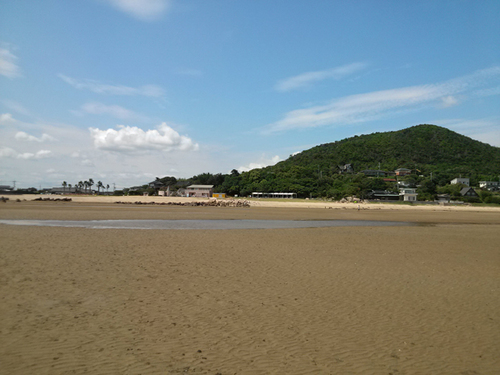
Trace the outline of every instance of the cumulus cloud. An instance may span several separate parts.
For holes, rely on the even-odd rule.
[[[16,78],[21,76],[21,72],[19,67],[16,63],[18,58],[11,52],[7,49],[3,48],[0,48],[0,74],[9,78]]]
[[[171,5],[171,0],[107,0],[112,6],[119,10],[128,14],[133,17],[143,21],[152,21],[156,20],[160,18],[170,9]]]
[[[145,85],[138,88],[121,85],[115,85],[105,84],[95,80],[86,79],[80,80],[72,78],[62,74],[58,74],[62,80],[75,88],[82,90],[88,90],[99,94],[116,95],[131,96],[162,97],[165,95],[164,89],[156,85]]]
[[[5,147],[4,147],[0,149],[0,158],[13,158],[26,160],[37,159],[42,159],[50,157],[52,153],[50,150],[41,150],[35,153],[26,152],[24,153],[20,153],[11,148]]]
[[[254,162],[250,163],[246,166],[240,166],[238,169],[239,172],[245,172],[258,168],[263,168],[267,166],[275,165],[277,163],[282,160],[278,155],[273,156],[270,160],[264,156],[262,156],[260,160],[258,162]]]
[[[357,123],[380,118],[396,111],[406,110],[434,103],[455,103],[454,95],[468,93],[474,87],[484,85],[500,78],[500,66],[481,70],[470,75],[435,84],[431,84],[379,91],[349,96],[332,100],[329,104],[294,110],[285,114],[284,118],[267,126],[262,133],[269,133],[302,128],[309,128],[330,125]]]
[[[10,113],[3,113],[5,114],[0,114],[0,123],[1,125],[5,125],[10,123],[14,123],[15,121],[15,120]]]
[[[15,139],[21,141],[36,142],[43,143],[41,142],[53,141],[56,139],[55,138],[45,133],[43,133],[41,137],[38,138],[25,132],[21,131],[20,131],[16,133],[15,138]]]
[[[117,127],[119,129],[110,129],[102,130],[95,128],[89,128],[94,145],[98,149],[108,151],[127,152],[150,151],[154,150],[165,151],[171,151],[175,150],[184,151],[195,151],[199,149],[199,145],[193,142],[190,138],[181,135],[164,122],[156,128],[158,129],[143,130],[137,127],[125,126],[121,125]]]
[[[343,78],[367,67],[367,64],[358,62],[321,71],[315,71],[303,73],[280,81],[275,85],[275,89],[281,92],[285,92],[309,86],[316,82],[328,79],[338,80]]]
[[[124,120],[144,120],[148,118],[137,113],[117,105],[106,105],[101,103],[95,102],[91,102],[85,104],[81,107],[84,112],[97,115],[101,114],[105,114],[110,115],[116,118]]]

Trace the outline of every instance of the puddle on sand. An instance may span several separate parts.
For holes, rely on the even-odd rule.
[[[95,229],[145,229],[168,230],[217,230],[240,229],[276,229],[299,228],[340,227],[369,226],[409,226],[414,224],[406,222],[376,221],[344,220],[310,220],[306,221],[280,220],[104,220],[82,221],[46,220],[0,220],[0,224],[28,226],[71,227],[75,227]]]

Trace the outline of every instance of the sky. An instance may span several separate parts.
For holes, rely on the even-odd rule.
[[[263,0],[242,1],[232,0],[5,0],[0,3],[0,184],[21,187],[52,187],[91,179],[119,188],[145,184],[158,177],[171,176],[184,179],[200,173],[228,173],[233,169],[244,171],[277,163],[300,151],[356,135],[398,130],[420,124],[435,124],[500,148],[500,0],[407,1]]]

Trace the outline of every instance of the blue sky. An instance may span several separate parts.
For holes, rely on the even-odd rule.
[[[5,0],[0,5],[0,183],[21,187],[60,186],[63,180],[73,184],[91,178],[119,187],[146,183],[158,176],[188,177],[202,172],[227,173],[234,168],[242,170],[273,164],[309,147],[361,134],[396,130],[423,123],[433,123],[498,147],[500,140],[500,1],[466,1],[321,1],[91,0],[72,1],[60,0]]]

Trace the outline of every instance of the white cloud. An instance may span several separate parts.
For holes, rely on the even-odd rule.
[[[115,85],[105,84],[95,80],[86,79],[82,80],[75,79],[62,74],[57,75],[65,82],[78,89],[83,90],[89,90],[96,93],[102,94],[113,95],[136,96],[142,96],[159,98],[165,95],[164,89],[156,85],[145,85],[137,88],[121,85]]]
[[[144,21],[152,21],[156,20],[160,18],[170,9],[171,5],[171,0],[106,0],[117,9],[126,13],[137,19]]]
[[[30,112],[23,106],[19,103],[12,100],[1,100],[1,103],[11,110],[23,115],[29,116],[30,114]]]
[[[285,114],[284,118],[267,126],[262,132],[269,133],[294,129],[318,127],[328,125],[349,124],[371,120],[386,116],[395,111],[406,110],[438,101],[438,103],[454,101],[453,96],[462,93],[467,93],[474,87],[490,83],[491,81],[500,77],[500,66],[478,71],[470,75],[435,84],[431,84],[379,91],[349,96],[332,100],[329,104],[302,109],[293,110]]]
[[[444,109],[445,108],[451,107],[457,105],[459,101],[458,100],[456,97],[449,95],[451,96],[446,96],[441,98],[441,105]]]
[[[22,153],[17,152],[13,149],[6,147],[4,147],[0,149],[0,158],[13,158],[27,160],[37,159],[42,159],[50,157],[52,152],[49,150],[40,150],[35,153],[28,152]]]
[[[17,57],[7,49],[3,48],[0,48],[0,74],[9,78],[16,78],[21,76],[21,72],[19,67],[16,63]]]
[[[12,116],[10,113],[3,113],[5,114],[0,114],[0,123],[1,125],[5,125],[10,123],[14,123],[16,121]]]
[[[282,160],[278,155],[276,155],[270,159],[266,158],[264,154],[258,162],[254,162],[250,163],[246,166],[240,166],[238,169],[239,172],[245,172],[258,168],[263,168],[267,166],[275,165],[277,163]]]
[[[358,62],[325,70],[308,72],[279,81],[274,88],[278,91],[285,92],[309,86],[313,83],[327,79],[331,79],[338,80],[343,78],[367,67],[367,64]]]
[[[113,129],[102,130],[94,128],[89,128],[94,145],[98,149],[108,151],[128,152],[147,151],[157,150],[164,151],[170,151],[174,150],[185,151],[194,151],[198,150],[199,146],[186,136],[182,136],[164,122],[156,128],[158,129],[149,130],[145,131],[137,127],[133,127],[120,125],[117,130]]]
[[[40,143],[48,141],[55,141],[55,138],[45,133],[44,132],[40,138],[39,138],[22,131],[20,131],[16,133],[15,138],[16,140],[34,142],[38,142]]]
[[[146,117],[136,113],[123,107],[116,105],[106,105],[101,103],[95,102],[91,102],[85,104],[81,107],[84,112],[97,115],[101,114],[105,114],[110,115],[116,118],[124,120],[146,120]]]

